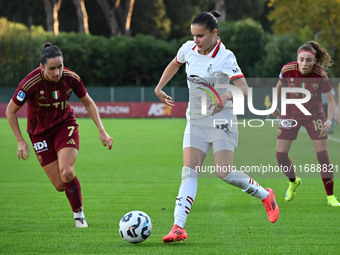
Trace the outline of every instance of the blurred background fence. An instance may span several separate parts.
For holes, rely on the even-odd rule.
[[[185,110],[187,105],[189,92],[187,86],[184,86],[173,86],[165,87],[164,91],[173,98],[175,102],[175,106],[173,110],[160,102],[154,93],[154,87],[87,87],[88,92],[100,108],[101,117],[185,117]],[[277,79],[247,79],[249,86],[254,88],[252,96],[254,108],[258,110],[265,110],[271,107],[273,95],[272,88],[276,86]],[[5,108],[16,88],[16,86],[0,88],[0,117],[5,117]],[[70,103],[74,108],[76,115],[83,117],[87,116],[83,107],[76,96],[73,94],[70,99]],[[335,94],[335,98],[337,107],[335,117],[335,119],[338,123],[339,115],[338,111],[339,93],[340,79],[331,79]],[[254,118],[258,119],[270,117],[268,116],[258,116],[251,113],[248,108],[246,97],[244,103],[245,114],[238,118]],[[253,84],[258,84],[263,82],[263,87],[253,87]],[[272,87],[268,86],[272,83]]]

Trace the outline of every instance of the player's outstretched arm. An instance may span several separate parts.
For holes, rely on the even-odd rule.
[[[174,58],[165,69],[162,75],[158,84],[155,89],[155,93],[157,97],[158,97],[160,101],[170,106],[174,106],[174,103],[171,97],[168,95],[162,90],[171,79],[177,72],[178,71],[181,64],[179,64],[176,60],[176,58]]]
[[[6,116],[18,144],[18,151],[17,153],[18,159],[24,159],[22,160],[28,159],[30,151],[28,143],[25,141],[20,130],[18,119],[16,113],[21,107],[16,104],[11,100],[7,106],[6,111]]]
[[[86,108],[90,116],[98,128],[100,140],[105,147],[106,145],[110,151],[112,149],[113,141],[112,137],[107,134],[109,133],[106,132],[101,120],[98,110],[94,102],[91,97],[87,94],[83,97],[79,99]]]

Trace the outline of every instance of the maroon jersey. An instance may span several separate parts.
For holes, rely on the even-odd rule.
[[[58,83],[50,82],[44,78],[41,68],[39,67],[24,78],[20,83],[12,99],[16,105],[22,106],[26,101],[28,102],[27,113],[27,132],[32,135],[41,134],[62,122],[75,119],[72,108],[68,105],[69,99],[73,91],[79,99],[85,96],[87,92],[79,76],[74,72],[69,69],[64,67],[62,77]]]
[[[279,78],[287,87],[295,87],[304,88],[311,92],[311,99],[302,105],[314,116],[323,113],[322,104],[322,100],[321,93],[325,93],[330,92],[332,88],[328,78],[328,76],[324,69],[317,65],[314,65],[312,72],[307,76],[303,76],[298,70],[298,65],[297,61],[290,63],[286,64],[281,70]],[[297,119],[301,120],[310,118],[310,116],[305,116],[298,107],[292,104],[287,104],[286,115],[281,117],[286,118]],[[287,98],[293,99],[294,98],[302,98],[306,96],[301,93],[287,93]]]

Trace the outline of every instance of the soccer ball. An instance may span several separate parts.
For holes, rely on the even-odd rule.
[[[150,235],[152,230],[152,223],[150,218],[145,212],[141,211],[132,211],[127,213],[126,213],[120,221],[119,226],[119,231],[122,238],[128,242],[133,243],[138,243],[142,242],[147,239]]]

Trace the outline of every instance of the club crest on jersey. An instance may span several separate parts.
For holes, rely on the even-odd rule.
[[[44,95],[45,91],[44,93],[44,90],[40,90],[39,94],[40,92],[40,95]]]
[[[212,65],[211,63],[207,69],[207,72],[210,73],[211,73],[212,69]]]
[[[60,96],[60,92],[58,89],[57,91],[53,91],[52,94],[54,99],[58,99]]]
[[[312,84],[313,89],[317,90],[319,86],[319,84],[315,83]]]
[[[18,101],[23,101],[25,97],[25,93],[24,92],[20,90],[18,94],[17,93],[17,97],[16,97]]]

